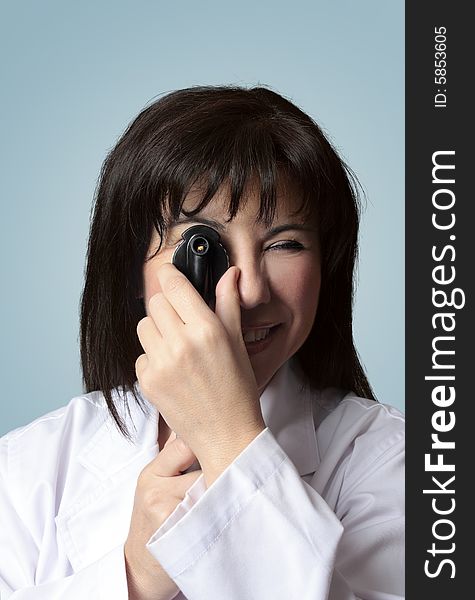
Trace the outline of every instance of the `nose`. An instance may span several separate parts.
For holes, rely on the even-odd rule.
[[[254,260],[233,263],[240,268],[240,275],[238,281],[238,288],[240,296],[241,308],[248,310],[254,308],[259,305],[267,303],[271,300],[271,295],[268,277],[265,271],[265,266]]]

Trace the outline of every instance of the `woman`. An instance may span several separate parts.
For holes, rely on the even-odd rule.
[[[352,335],[353,277],[357,247],[358,207],[355,181],[312,118],[269,88],[209,87],[179,90],[157,100],[136,118],[106,159],[98,186],[90,239],[81,314],[81,353],[86,395],[1,439],[1,546],[0,589],[2,598],[130,598],[136,600],[195,599],[383,599],[403,597],[403,419],[397,410],[376,402],[355,350]],[[199,223],[217,230],[231,265],[218,282],[214,312],[171,260],[185,230]]]

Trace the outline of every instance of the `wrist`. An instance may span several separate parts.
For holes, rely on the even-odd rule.
[[[222,440],[209,445],[204,455],[198,458],[204,477],[207,488],[212,484],[241,453],[267,426],[262,422],[230,439]]]

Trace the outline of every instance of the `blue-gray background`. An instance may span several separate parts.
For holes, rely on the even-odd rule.
[[[244,0],[234,3],[217,0],[168,2],[152,1],[2,1],[0,5],[1,95],[1,301],[1,434],[61,405],[82,392],[78,343],[78,315],[92,198],[102,161],[130,120],[156,96],[170,90],[198,84],[266,84],[290,98],[318,121],[358,176],[368,197],[362,225],[359,279],[355,315],[355,338],[370,379],[380,401],[404,408],[404,2],[329,0],[264,1]]]

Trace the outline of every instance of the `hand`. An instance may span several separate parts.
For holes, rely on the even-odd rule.
[[[145,351],[136,361],[136,372],[141,388],[148,400],[155,405],[171,429],[183,438],[198,458],[208,484],[214,476],[207,477],[207,471],[219,474],[265,427],[260,408],[257,385],[242,336],[240,299],[237,284],[238,269],[232,266],[219,281],[216,291],[216,313],[209,308],[187,278],[170,263],[164,263],[156,270],[162,292],[153,295],[149,302],[149,315],[140,321],[137,327],[138,336]]]
[[[172,439],[177,436],[172,432],[165,445],[154,460],[145,467],[138,478],[129,533],[124,547],[129,595],[129,600],[172,600],[180,590],[147,549],[146,544],[152,536],[183,499],[187,491],[201,474],[201,469],[183,475],[179,474],[192,465],[196,458],[190,449],[182,439]]]

